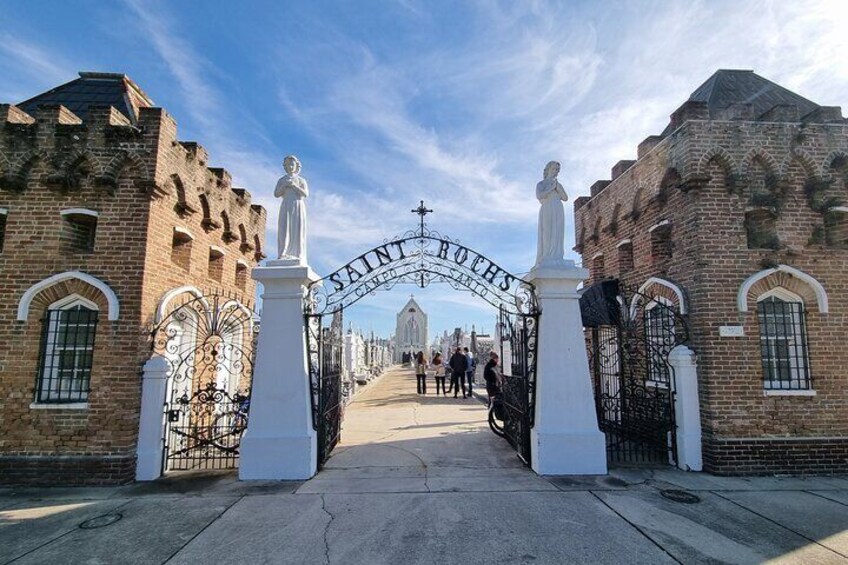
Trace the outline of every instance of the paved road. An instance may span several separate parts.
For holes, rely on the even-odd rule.
[[[545,564],[578,563],[848,563],[848,478],[723,478],[664,469],[618,469],[606,477],[538,477],[520,464],[511,449],[487,430],[484,407],[476,400],[416,396],[413,376],[396,370],[369,385],[348,409],[342,442],[320,475],[308,482],[238,482],[232,472],[178,475],[153,483],[107,488],[0,489],[0,563],[146,564],[150,563],[445,564],[522,563]],[[701,500],[688,505],[662,497],[661,490],[687,490]],[[120,518],[112,524],[102,516]]]

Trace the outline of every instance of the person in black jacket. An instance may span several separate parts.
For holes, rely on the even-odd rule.
[[[463,398],[467,397],[464,377],[467,370],[468,361],[466,357],[458,346],[455,352],[451,357],[449,364],[452,370],[451,377],[451,385],[454,391],[454,398],[457,398],[460,385],[462,388]]]
[[[489,360],[485,366],[483,375],[485,380],[487,393],[489,397],[490,403],[493,396],[501,391],[502,385],[502,378],[497,369],[499,358],[498,354],[491,351]]]

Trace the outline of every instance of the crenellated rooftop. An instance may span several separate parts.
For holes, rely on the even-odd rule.
[[[244,215],[250,224],[264,224],[266,212],[261,206],[251,204],[251,195],[245,188],[232,188],[232,176],[226,169],[208,166],[208,152],[196,141],[177,141],[176,121],[163,109],[153,106],[153,102],[136,83],[123,74],[81,72],[80,78],[38,95],[17,105],[0,103],[0,190],[24,191],[32,166],[40,160],[50,163],[53,183],[69,189],[67,179],[77,179],[81,168],[87,174],[92,174],[94,186],[114,190],[119,176],[126,166],[135,166],[145,180],[143,189],[153,195],[168,193],[174,181],[173,166],[181,161],[194,166],[182,167],[179,181],[182,186],[192,186],[197,190],[183,190],[185,211],[202,210],[198,197],[203,193],[231,215]]]
[[[637,146],[637,160],[621,160],[613,166],[610,180],[599,180],[592,184],[589,197],[577,198],[574,209],[579,209],[655,149],[687,121],[744,121],[766,123],[825,124],[843,124],[848,122],[842,115],[841,107],[835,106],[821,106],[749,70],[719,69],[690,95],[688,99],[671,114],[668,125],[661,134],[648,136]],[[683,182],[695,183],[699,179],[686,177]]]

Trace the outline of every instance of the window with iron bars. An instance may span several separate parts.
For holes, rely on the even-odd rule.
[[[675,333],[675,314],[672,305],[662,298],[657,298],[649,303],[645,308],[643,318],[646,342],[648,367],[647,374],[648,380],[661,387],[668,387],[671,379],[671,374],[668,362],[668,356],[674,345]]]
[[[88,401],[95,335],[98,318],[98,311],[88,307],[79,300],[68,305],[47,310],[43,320],[42,341],[36,392],[36,403],[75,403]]]
[[[758,312],[764,388],[768,390],[807,390],[811,388],[811,384],[805,323],[804,302],[785,300],[777,296],[772,295],[759,299],[758,304]]]

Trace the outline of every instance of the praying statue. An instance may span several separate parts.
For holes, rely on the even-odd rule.
[[[274,193],[275,197],[282,197],[278,222],[278,258],[282,260],[297,260],[299,264],[306,264],[307,257],[306,250],[306,234],[307,224],[305,199],[308,195],[308,185],[306,180],[299,175],[301,168],[301,163],[295,156],[290,155],[284,158],[283,163],[286,174],[278,180]]]
[[[562,185],[558,182],[557,177],[560,170],[560,163],[552,161],[545,166],[543,180],[536,185],[536,196],[541,204],[538,225],[537,267],[548,266],[561,266],[564,262],[564,248],[565,222],[563,204],[569,198]]]

